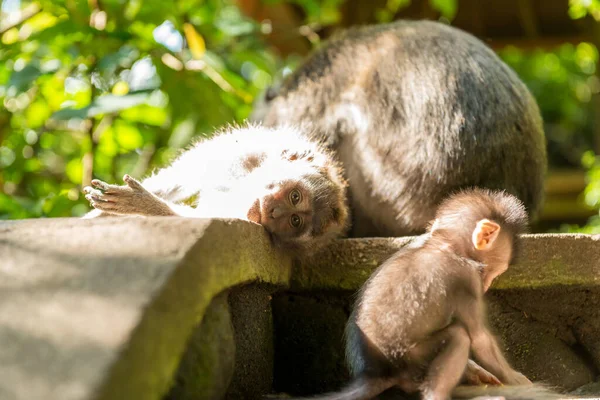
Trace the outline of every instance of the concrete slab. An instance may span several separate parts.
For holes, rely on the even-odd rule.
[[[272,249],[268,237],[262,227],[248,222],[158,217],[84,220],[78,219],[55,219],[0,222],[0,398],[13,400],[158,399],[168,390],[188,339],[212,298],[224,289],[245,282],[259,280],[275,284],[288,283],[291,260]]]

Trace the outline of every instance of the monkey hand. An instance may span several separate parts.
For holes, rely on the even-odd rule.
[[[88,186],[83,189],[86,194],[85,197],[95,209],[113,214],[124,215],[142,215],[146,216],[157,215],[171,215],[172,213],[168,205],[163,202],[156,196],[145,189],[140,182],[126,174],[123,179],[126,184],[122,186],[116,185],[111,185],[96,179],[91,181],[92,187]]]
[[[501,385],[502,383],[498,378],[480,366],[475,362],[469,359],[465,372],[463,376],[463,382],[464,382],[470,385]]]

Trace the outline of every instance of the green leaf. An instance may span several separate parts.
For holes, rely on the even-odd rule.
[[[141,133],[137,127],[122,120],[115,121],[114,131],[117,142],[122,149],[126,151],[130,151],[139,148],[143,145],[143,139]]]
[[[27,120],[28,126],[33,129],[37,128],[42,127],[51,114],[50,110],[47,103],[42,101],[37,101],[29,105],[25,111],[25,113]]]
[[[432,7],[436,10],[440,12],[443,16],[449,20],[453,20],[456,15],[458,6],[458,0],[429,0]]]
[[[145,103],[150,96],[152,90],[142,90],[144,91],[132,92],[124,96],[106,95],[96,98],[89,106],[77,109],[71,108],[65,108],[54,113],[51,118],[55,120],[82,119],[90,118],[102,114],[107,114],[114,113]]]
[[[27,90],[31,85],[42,73],[38,66],[34,63],[30,63],[22,69],[18,71],[14,71],[11,75],[8,86],[15,88],[18,94]]]

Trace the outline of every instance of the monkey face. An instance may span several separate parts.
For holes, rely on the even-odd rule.
[[[330,240],[342,234],[347,227],[348,221],[348,211],[343,188],[327,175],[317,171],[299,176],[268,184],[265,192],[256,197],[249,209],[247,215],[248,220],[261,224],[269,232],[274,243],[301,256],[307,255],[324,246]]]
[[[272,190],[261,198],[257,199],[251,207],[247,215],[249,220],[263,225],[271,235],[278,240],[284,242],[298,238],[312,231],[312,200],[310,191],[299,181],[286,181],[280,185],[274,185]]]
[[[484,293],[488,290],[492,284],[495,278],[506,272],[511,262],[512,254],[512,242],[507,232],[499,235],[493,246],[488,250],[483,252],[481,258],[486,266],[483,270],[482,275],[482,282]]]

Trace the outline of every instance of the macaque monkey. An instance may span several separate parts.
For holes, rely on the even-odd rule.
[[[183,153],[170,165],[140,182],[128,175],[124,176],[125,186],[111,185],[99,180],[93,180],[91,187],[84,188],[86,198],[96,210],[89,213],[86,219],[103,215],[174,216],[213,218],[239,218],[263,225],[270,234],[274,242],[288,249],[304,253],[318,248],[331,238],[341,235],[347,229],[348,215],[344,180],[340,169],[329,152],[298,129],[283,125],[275,129],[250,125],[242,128],[233,128],[217,134],[210,139],[199,142]],[[192,198],[192,206],[182,204]]]
[[[378,268],[363,286],[346,328],[346,355],[355,381],[340,392],[317,398],[334,400],[370,399],[391,388],[398,388],[407,393],[420,392],[423,400],[448,400],[468,367],[470,352],[482,367],[505,385],[525,385],[511,388],[496,388],[497,393],[516,394],[520,399],[535,398],[552,398],[551,394],[539,387],[533,386],[525,376],[511,368],[492,334],[487,328],[483,297],[495,278],[507,270],[518,250],[519,235],[526,228],[528,219],[524,206],[517,198],[502,191],[471,189],[450,196],[439,207],[428,238],[421,246],[400,250]],[[485,394],[482,387],[472,387],[481,394]]]
[[[422,233],[434,215],[436,207],[445,196],[459,189],[473,186],[506,190],[524,202],[531,217],[535,216],[541,207],[547,159],[542,121],[536,101],[518,76],[485,44],[470,34],[444,24],[430,21],[398,21],[393,23],[353,28],[335,36],[317,50],[295,71],[269,90],[257,101],[252,118],[271,127],[281,123],[312,124],[313,129],[335,153],[342,164],[349,186],[349,198],[352,215],[351,237],[414,235]]]

